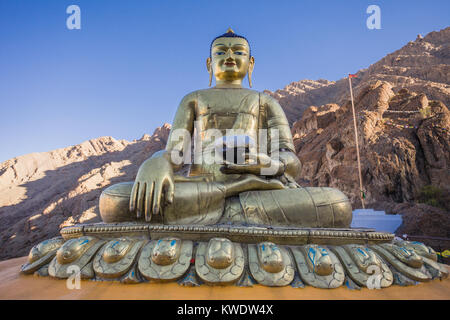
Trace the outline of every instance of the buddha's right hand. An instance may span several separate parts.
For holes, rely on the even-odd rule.
[[[159,214],[162,208],[165,204],[169,204],[173,202],[174,192],[174,184],[173,169],[171,163],[168,158],[167,153],[163,152],[159,152],[142,164],[139,169],[130,195],[130,203],[129,208],[131,212],[136,211],[137,218],[141,218],[143,213],[145,214],[145,220],[150,222],[152,214]]]

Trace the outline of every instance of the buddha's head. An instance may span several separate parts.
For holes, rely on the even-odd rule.
[[[233,30],[229,29],[226,33],[217,37],[212,41],[210,51],[210,57],[208,57],[206,62],[208,71],[210,75],[210,86],[213,74],[215,78],[217,86],[225,86],[229,85],[234,86],[241,86],[243,80],[248,72],[249,84],[251,88],[251,76],[254,65],[254,57],[252,57],[249,43],[245,37],[235,34]]]

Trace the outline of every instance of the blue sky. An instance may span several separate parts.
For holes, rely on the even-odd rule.
[[[210,41],[230,27],[249,39],[256,62],[253,78],[254,90],[277,90],[292,82],[304,79],[321,79],[337,80],[349,73],[367,67],[389,53],[396,50],[418,35],[449,27],[450,1],[442,1],[281,1],[252,0],[248,1],[160,0],[156,1],[70,0],[0,0],[0,162],[26,153],[47,151],[80,143],[86,140],[102,136],[112,136],[117,139],[137,140],[145,133],[151,134],[156,127],[171,121],[181,98],[188,92],[207,87],[208,83],[205,60],[209,54]],[[81,9],[81,30],[69,30],[66,26],[66,7],[76,3]],[[370,30],[366,27],[367,7],[373,3],[381,8],[381,30]]]

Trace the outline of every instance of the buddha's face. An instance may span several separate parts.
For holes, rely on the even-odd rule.
[[[254,62],[254,58],[250,56],[250,50],[249,45],[245,39],[239,38],[223,37],[215,40],[212,45],[211,52],[211,58],[207,58],[207,69],[212,71],[217,81],[229,81],[242,80],[248,72],[249,68],[253,68]]]

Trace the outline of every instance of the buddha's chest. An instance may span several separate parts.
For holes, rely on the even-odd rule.
[[[212,129],[225,130],[230,129],[257,130],[259,111],[259,94],[251,91],[233,90],[211,90],[198,96],[196,108],[196,128],[201,131]]]

